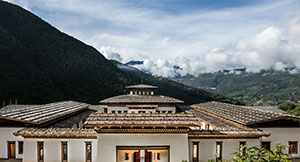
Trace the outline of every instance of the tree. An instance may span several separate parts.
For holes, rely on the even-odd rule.
[[[256,146],[252,147],[248,147],[247,145],[244,146],[236,152],[232,153],[236,156],[231,160],[234,162],[254,162],[252,161],[261,162],[291,162],[291,156],[283,151],[290,146],[286,145],[283,145],[279,143],[277,143],[273,151],[262,148],[261,149]]]

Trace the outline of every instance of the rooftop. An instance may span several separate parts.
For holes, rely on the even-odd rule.
[[[56,119],[65,116],[82,110],[88,108],[89,105],[84,103],[77,102],[71,101],[65,101],[63,102],[59,102],[42,105],[40,105],[30,106],[18,109],[13,109],[5,111],[0,111],[0,118],[4,119],[11,120],[28,123],[35,124],[39,125]]]
[[[120,114],[108,113],[95,112],[90,115],[87,119],[85,123],[86,128],[87,127],[93,127],[98,126],[96,127],[109,126],[143,126],[141,127],[154,126],[160,127],[171,126],[176,127],[176,126],[180,127],[182,126],[186,127],[191,126],[201,126],[201,124],[197,118],[192,114],[161,114],[139,113],[138,114],[132,113],[124,113]]]
[[[225,103],[218,102],[212,101],[214,102],[210,102],[192,105],[197,110],[211,114],[231,120],[244,125],[249,125],[261,122],[270,121],[280,119],[300,119],[299,117],[293,116],[285,113],[281,113],[272,111],[268,111],[256,108],[241,106]]]
[[[159,87],[155,86],[142,84],[140,84],[136,85],[126,86],[127,89],[156,89]]]
[[[33,137],[52,138],[60,138],[58,137],[67,138],[97,138],[97,133],[94,129],[76,128],[77,129],[71,128],[24,128],[14,132],[14,135],[18,136],[29,137]]]
[[[184,103],[183,101],[170,97],[164,96],[158,95],[160,96],[154,95],[142,95],[129,94],[125,95],[121,95],[105,99],[99,102],[102,104],[119,103],[172,103],[177,104]]]

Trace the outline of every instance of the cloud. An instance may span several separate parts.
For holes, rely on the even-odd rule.
[[[289,72],[294,74],[299,72],[300,66],[300,40],[296,35],[300,32],[300,28],[297,28],[300,24],[299,18],[294,18],[286,24],[288,24],[282,28],[271,26],[251,37],[239,40],[234,44],[230,46],[225,46],[228,48],[215,48],[203,56],[197,59],[192,59],[185,57],[179,57],[170,61],[160,59],[156,61],[151,62],[151,66],[147,65],[139,65],[138,68],[147,70],[157,75],[161,75],[167,77],[174,77],[176,74],[172,68],[175,64],[182,68],[176,72],[182,75],[191,74],[196,75],[207,72],[213,72],[224,69],[233,69],[242,67],[246,67],[247,71],[258,72],[263,69],[268,69],[272,68],[279,71],[283,71],[287,69],[293,69]]]
[[[191,74],[196,75],[200,73],[217,71],[221,69],[231,69],[246,66],[248,71],[256,72],[262,69],[273,68],[280,70],[286,67],[300,67],[299,49],[300,43],[300,25],[299,10],[300,2],[296,0],[279,0],[247,1],[247,5],[239,5],[221,6],[219,2],[208,7],[199,1],[190,4],[186,2],[181,4],[168,1],[160,1],[160,3],[144,2],[129,0],[108,1],[104,0],[100,2],[96,0],[42,0],[9,0],[12,2],[29,6],[33,12],[61,30],[97,48],[106,58],[126,62],[132,60],[144,60],[144,64],[137,67],[162,76],[171,76]],[[174,70],[174,65],[182,68]]]
[[[123,60],[120,54],[115,51],[112,47],[101,47],[99,51],[101,52],[99,53],[102,53],[107,59],[111,59],[116,60],[121,62]]]

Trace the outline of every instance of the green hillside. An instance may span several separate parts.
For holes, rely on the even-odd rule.
[[[173,79],[184,84],[222,94],[232,98],[240,100],[245,103],[249,104],[260,105],[275,105],[280,104],[287,101],[293,101],[297,102],[300,101],[300,74],[290,74],[287,72],[280,72],[272,70],[264,70],[259,73],[246,73],[237,75],[235,74],[225,74],[220,72],[216,73],[201,74],[197,77],[191,76],[187,76]]]
[[[99,100],[116,95],[126,93],[125,86],[131,84],[140,83],[140,77],[124,72],[119,69],[112,63],[104,58],[102,54],[92,47],[68,35],[61,32],[43,20],[29,12],[15,5],[6,2],[0,1],[0,98],[0,102],[5,101],[6,105],[10,100],[14,101],[17,99],[19,104],[33,104],[46,103],[65,100],[73,100],[85,102],[93,104],[97,104]],[[215,95],[201,90],[189,88],[171,81],[154,79],[155,81],[151,82],[145,78],[148,83],[164,87],[160,90],[163,94],[172,96],[187,101],[187,103],[195,103],[200,101],[213,100],[225,100],[231,102],[232,100],[219,95]],[[172,89],[167,90],[168,86]]]

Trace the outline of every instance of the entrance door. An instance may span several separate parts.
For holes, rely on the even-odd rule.
[[[8,158],[16,158],[15,153],[15,141],[8,141]]]
[[[145,154],[145,162],[152,162],[152,152],[148,152],[146,149]]]

